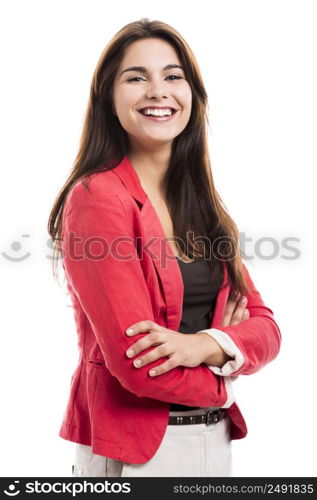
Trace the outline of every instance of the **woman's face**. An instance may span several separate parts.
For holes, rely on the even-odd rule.
[[[132,43],[127,49],[123,59],[116,73],[113,90],[113,105],[119,121],[128,134],[131,148],[153,148],[159,145],[171,145],[174,138],[178,136],[185,128],[190,118],[192,101],[192,94],[190,86],[185,76],[184,70],[179,67],[167,67],[181,64],[176,52],[172,45],[158,37],[149,39],[143,39]],[[164,110],[172,108],[177,111],[170,116],[145,116],[139,110],[150,109],[157,106]],[[139,68],[131,70],[131,66]]]

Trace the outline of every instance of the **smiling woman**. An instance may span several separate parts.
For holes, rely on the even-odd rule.
[[[63,439],[77,443],[73,471],[74,476],[231,476],[231,440],[246,437],[246,424],[234,397],[232,382],[241,374],[249,375],[259,370],[277,356],[282,338],[271,309],[265,305],[243,262],[238,240],[239,232],[216,191],[212,175],[207,142],[207,96],[197,62],[188,44],[174,28],[162,22],[142,19],[122,27],[104,49],[93,76],[80,147],[70,176],[58,195],[50,215],[48,230],[56,244],[54,249],[60,254],[74,310],[80,358],[71,380],[70,395],[59,434]],[[129,336],[128,328],[135,330]]]
[[[176,51],[171,44],[160,38],[147,38],[133,42],[126,50],[115,78],[113,88],[114,110],[122,126],[129,135],[129,144],[132,155],[140,149],[138,145],[141,141],[145,147],[151,147],[160,143],[162,148],[160,155],[165,155],[166,163],[174,139],[183,131],[189,120],[191,113],[192,96],[191,87],[188,81]],[[133,64],[133,62],[147,62],[146,66]],[[166,123],[166,127],[156,125]]]

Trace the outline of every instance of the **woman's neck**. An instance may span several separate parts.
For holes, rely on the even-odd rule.
[[[142,153],[129,152],[128,157],[130,162],[139,177],[142,187],[146,193],[156,197],[164,197],[165,190],[164,189],[164,181],[169,163],[169,157],[164,156],[162,152],[149,155]]]

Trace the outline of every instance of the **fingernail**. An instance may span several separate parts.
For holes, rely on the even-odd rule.
[[[250,312],[246,309],[244,312],[244,315],[248,315],[249,313]]]
[[[152,370],[149,372],[150,376],[155,376],[156,374],[156,370]]]
[[[134,332],[135,331],[131,328],[128,328],[126,331],[127,334],[130,334]]]
[[[139,360],[135,360],[134,363],[134,365],[137,367],[141,366],[142,362],[142,361],[138,359]]]
[[[132,357],[134,355],[134,351],[131,349],[129,349],[126,354],[130,357]]]
[[[242,303],[245,303],[247,300],[248,299],[244,296],[241,300]]]

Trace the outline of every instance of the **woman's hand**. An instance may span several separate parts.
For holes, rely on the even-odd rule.
[[[193,367],[197,366],[203,362],[203,354],[202,349],[197,348],[198,342],[195,334],[185,334],[165,328],[149,320],[145,320],[132,325],[134,332],[132,335],[145,332],[150,332],[131,346],[126,353],[128,357],[133,357],[152,346],[158,346],[141,356],[137,356],[134,362],[134,366],[138,368],[165,356],[170,357],[167,361],[158,366],[154,369],[156,373],[148,372],[152,376],[159,375],[172,369],[178,366],[182,366]]]
[[[249,318],[249,311],[245,307],[247,303],[246,297],[241,297],[241,294],[232,293],[229,297],[228,300],[221,325],[224,326],[230,326],[235,325]],[[227,354],[216,340],[205,332],[200,332],[200,335],[203,335],[207,343],[205,349],[205,353],[207,353],[204,362],[208,365],[221,367],[227,363],[230,360],[234,359]]]
[[[246,297],[241,297],[241,293],[237,294],[232,293],[229,296],[224,315],[222,323],[222,326],[230,326],[238,324],[243,321],[249,318],[249,311],[246,307],[247,301]]]
[[[214,353],[208,355],[209,360],[212,355],[215,360],[226,361],[228,357],[219,344],[207,334],[185,334],[165,328],[148,319],[131,325],[133,332],[129,334],[129,327],[125,333],[130,336],[140,333],[149,332],[148,334],[130,346],[126,354],[131,358],[135,357],[134,364],[136,368],[144,367],[147,364],[167,356],[169,359],[148,373],[152,376],[156,376],[166,372],[178,366],[195,367],[206,361],[206,354],[207,340],[209,349],[213,340],[213,344]],[[231,295],[228,300],[224,314],[222,326],[236,325],[250,316],[246,313],[246,301],[244,304],[239,295]],[[140,353],[153,346],[157,346],[141,356]]]

